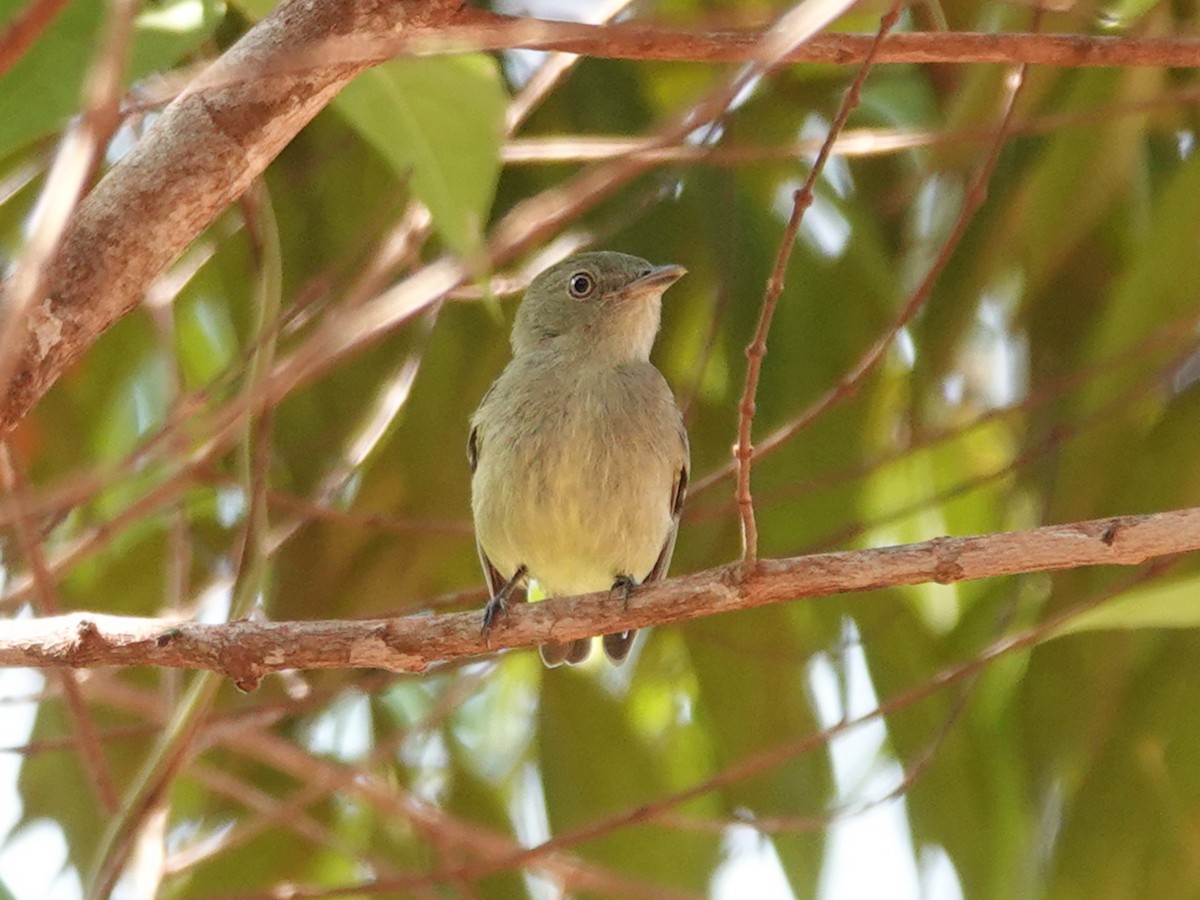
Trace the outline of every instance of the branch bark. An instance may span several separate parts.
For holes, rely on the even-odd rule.
[[[1154,514],[1116,517],[1021,531],[957,538],[941,538],[910,545],[760,561],[753,573],[743,576],[737,563],[650,585],[636,591],[625,608],[603,592],[513,607],[485,640],[479,612],[346,621],[196,623],[81,613],[5,623],[0,633],[0,667],[40,667],[150,666],[217,670],[231,677],[242,689],[253,689],[266,673],[288,669],[369,668],[421,672],[438,662],[480,655],[504,648],[532,647],[549,640],[565,641],[597,633],[652,626],[797,599],[926,582],[939,583],[1095,565],[1135,565],[1154,558],[1200,550],[1200,507]]]
[[[887,35],[874,59],[874,64],[980,64],[1034,64],[1072,68],[1142,66],[1197,68],[1200,63],[1200,40],[1192,37],[1139,37],[1056,34],[947,32],[906,32]],[[743,31],[690,32],[634,23],[609,26],[538,22],[545,30],[541,38],[515,42],[512,37],[492,47],[515,46],[625,59],[719,63],[743,62],[750,58],[762,33]],[[786,55],[786,62],[844,65],[860,64],[868,57],[874,34],[820,34]],[[461,32],[465,37],[470,26],[463,25]],[[513,34],[517,36],[519,24],[513,25]]]
[[[71,362],[80,356],[105,330],[139,303],[154,278],[236,198],[284,147],[368,62],[330,60],[320,66],[284,73],[271,70],[271,61],[349,34],[385,35],[428,30],[448,23],[459,10],[462,0],[286,0],[234,45],[169,106],[135,147],[108,173],[78,208],[47,275],[46,299],[28,310],[16,371],[0,398],[0,436],[9,432]]]

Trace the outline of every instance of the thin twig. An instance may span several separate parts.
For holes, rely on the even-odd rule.
[[[1088,386],[1096,376],[1112,374],[1119,366],[1133,364],[1139,369],[1138,388],[1126,392],[1121,400],[1105,404],[1104,411],[1110,416],[1157,385],[1163,385],[1196,350],[1195,330],[1200,324],[1200,314],[1190,313],[1157,329],[1145,339],[1063,375],[1048,380],[1017,402],[1010,405],[993,407],[969,420],[949,427],[923,431],[903,445],[850,465],[777,488],[773,492],[756,497],[756,507],[776,505],[868,475],[900,460],[943,443],[959,440],[986,426],[1032,413],[1051,403],[1061,401],[1073,391]],[[692,504],[683,514],[684,521],[702,521],[737,514],[736,500],[730,500],[698,508]],[[1054,432],[1062,441],[1076,437],[1092,423],[1099,424],[1098,416],[1089,416],[1084,422],[1073,424],[1064,423]],[[1165,350],[1174,351],[1167,360],[1151,367],[1150,354]],[[701,480],[707,485],[714,483],[717,472]],[[1015,460],[1001,471],[1010,472]]]
[[[7,442],[0,442],[0,483],[15,520],[15,532],[34,584],[33,606],[39,616],[61,615],[62,610],[54,585],[48,573],[43,549],[23,508],[29,484],[23,465]],[[118,808],[119,802],[117,791],[98,730],[83,694],[79,679],[75,672],[62,672],[59,679],[75,735],[73,743],[78,751],[89,782],[104,813],[110,815]]]
[[[255,74],[296,75],[318,70],[338,61],[359,66],[374,65],[396,57],[464,53],[482,50],[534,49],[610,59],[704,63],[744,63],[757,59],[765,30],[694,30],[634,21],[611,24],[597,24],[508,16],[470,7],[436,31],[360,32],[334,37],[272,57],[268,68],[254,67]],[[1191,68],[1200,66],[1200,41],[1193,37],[1102,36],[1071,33],[1058,34],[933,31],[889,35],[877,54],[877,64],[1030,64],[1066,68],[1153,66]],[[850,66],[862,64],[874,45],[874,34],[828,33],[787,49],[778,62]],[[217,89],[249,77],[246,71],[228,67],[206,84]]]
[[[960,243],[975,214],[986,199],[988,184],[1014,117],[1017,98],[1025,81],[1020,74],[1007,95],[1001,123],[987,156],[969,187],[956,220],[924,277],[886,329],[860,357],[841,380],[784,427],[776,430],[756,448],[750,448],[748,423],[743,425],[735,452],[736,464],[733,468],[738,484],[736,496],[745,534],[747,521],[753,527],[753,510],[749,500],[749,455],[768,453],[804,429],[838,404],[854,396],[896,338],[928,300],[942,272]],[[701,492],[725,474],[725,470],[717,470],[698,482],[694,491]],[[747,393],[743,393],[741,412],[744,420]],[[752,562],[748,542],[745,560]],[[750,415],[753,415],[753,394],[750,394]],[[751,380],[748,369],[747,386]],[[767,311],[764,300],[764,317]]]
[[[751,443],[751,430],[756,408],[756,398],[762,363],[766,353],[766,342],[775,309],[783,289],[786,270],[804,212],[811,204],[813,187],[831,153],[833,145],[858,101],[861,91],[883,39],[898,21],[903,0],[897,0],[883,17],[870,49],[844,97],[827,135],[802,187],[794,193],[792,213],[782,236],[771,276],[768,282],[754,337],[746,352],[748,363],[742,395],[739,404],[738,438],[733,451],[737,470],[736,496],[742,529],[743,549],[742,561],[746,571],[752,571],[758,557],[758,534],[750,486],[750,478],[754,449]]]
[[[6,26],[0,38],[0,79],[6,75],[66,6],[69,0],[33,0]]]

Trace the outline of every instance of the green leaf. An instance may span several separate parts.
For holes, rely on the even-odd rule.
[[[486,55],[476,54],[456,57],[394,60],[367,71],[341,92],[334,105],[402,177],[411,171],[415,193],[428,207],[440,236],[456,251],[468,254],[480,245],[482,229],[493,199],[500,166],[499,157],[506,97],[496,62]]]
[[[805,683],[809,649],[804,638],[789,624],[789,610],[782,606],[747,611],[715,619],[702,619],[687,623],[685,636],[697,683],[696,717],[713,742],[717,771],[728,770],[770,748],[785,746],[820,730]],[[749,777],[730,779],[718,789],[728,816],[748,814],[755,817],[820,815],[826,809],[832,786],[828,747],[817,747],[808,753],[797,750],[794,756]],[[796,898],[816,898],[825,837],[822,833],[782,830],[770,838]]]
[[[1054,849],[1040,896],[1062,900],[1118,900],[1133,897],[1195,897],[1196,881],[1193,829],[1200,796],[1200,710],[1194,700],[1200,687],[1200,671],[1195,664],[1198,642],[1195,632],[1174,632],[1144,648],[1132,676],[1108,687],[1106,718],[1089,720],[1088,756],[1065,784],[1077,784],[1057,813]]]
[[[513,828],[500,792],[471,772],[461,753],[456,751],[451,756],[450,788],[442,804],[443,808],[463,821],[468,821],[499,834],[514,837]],[[477,896],[483,900],[519,897],[525,896],[521,872],[508,869],[483,878],[474,886]]]
[[[551,835],[560,835],[655,800],[668,793],[664,769],[671,764],[633,733],[621,702],[603,691],[590,679],[571,671],[548,671],[543,680],[537,744]],[[715,843],[704,834],[683,831],[654,823],[621,826],[576,846],[578,855],[604,863],[615,871],[655,885],[702,889],[715,863]]]
[[[29,142],[60,129],[79,108],[82,83],[100,45],[106,6],[93,0],[74,0],[49,26],[42,36],[0,81],[0,157]],[[133,50],[126,83],[170,67],[209,36],[225,15],[225,5],[217,0],[178,0],[145,10],[135,21]],[[28,6],[27,0],[0,0],[0,22],[10,23]]]
[[[1091,610],[1074,619],[1051,635],[1057,637],[1086,631],[1105,630],[1123,630],[1149,628],[1194,628],[1200,625],[1200,576],[1167,582],[1152,582],[1142,587],[1121,593],[1118,597]]]

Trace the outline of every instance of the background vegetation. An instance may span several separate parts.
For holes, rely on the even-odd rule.
[[[848,897],[872,870],[887,875],[886,896],[1104,898],[1196,896],[1200,886],[1200,566],[1183,558],[1134,570],[1086,570],[839,596],[702,619],[646,633],[626,667],[544,671],[533,652],[510,652],[416,676],[340,671],[269,677],[250,695],[220,683],[165,730],[197,675],[148,670],[0,675],[12,791],[0,877],[14,896],[73,896],[113,851],[114,821],[134,836],[119,896],[255,895],[283,882],[332,891],[420,896],[693,895],[738,886],[732,896]],[[484,593],[469,527],[467,417],[504,363],[515,298],[528,275],[578,246],[617,248],[691,271],[668,295],[655,358],[687,410],[695,474],[673,571],[699,571],[741,553],[730,461],[749,343],[793,198],[854,74],[853,66],[786,65],[739,93],[715,126],[687,134],[541,244],[288,393],[229,451],[207,453],[197,414],[232,404],[275,355],[444,252],[472,259],[491,226],[523,200],[633,151],[610,140],[653,135],[730,77],[732,64],[579,58],[513,129],[506,118],[546,54],[506,50],[398,59],[369,70],[294,139],[243,201],[222,214],[134,313],[118,321],[23,421],[9,445],[40,547],[3,532],[4,615],[44,613],[26,579],[31,565],[48,565],[60,609],[224,619],[241,598],[272,620],[359,617],[481,607]],[[764,558],[1200,505],[1200,265],[1200,172],[1194,72],[1155,66],[1027,70],[1009,131],[999,131],[1016,66],[877,64],[800,225],[756,395],[754,492]],[[59,136],[75,109],[106,12],[102,3],[74,0],[0,81],[0,253],[15,259]],[[270,9],[268,0],[145,2],[136,22],[128,91],[105,165],[124,154],[174,92]],[[1041,11],[995,0],[926,0],[905,10],[899,30],[1192,35],[1197,12],[1190,3],[1089,2]],[[685,29],[767,25],[787,3],[663,0],[624,13]],[[189,748],[163,793],[139,793],[136,774],[170,738]],[[831,31],[875,32],[884,8],[863,2],[834,21]],[[575,16],[587,5],[495,3],[501,12]],[[874,341],[902,326],[862,382],[846,380]],[[840,384],[839,400],[779,441],[769,439]],[[939,258],[946,266],[926,301],[896,320]],[[957,669],[1013,635],[1027,638],[966,675]],[[957,247],[951,230],[974,196],[982,202]],[[882,720],[822,733],[886,703]],[[1036,630],[1041,622],[1075,608],[1065,628]],[[25,0],[0,0],[0,22],[13,19]],[[999,151],[984,193],[971,187]]]

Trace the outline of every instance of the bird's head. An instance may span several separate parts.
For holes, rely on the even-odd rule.
[[[530,284],[520,306],[512,332],[513,349],[516,354],[557,344],[577,354],[613,363],[636,359],[648,359],[660,321],[661,298],[664,291],[687,272],[681,265],[655,266],[640,258],[619,252],[601,251],[575,255],[540,273]]]

